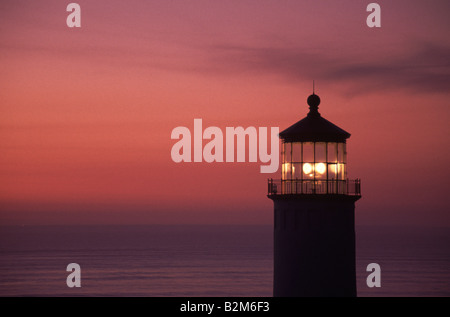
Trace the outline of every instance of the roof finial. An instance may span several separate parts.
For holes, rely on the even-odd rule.
[[[318,107],[320,103],[320,98],[315,93],[315,82],[313,79],[313,94],[311,95],[307,98],[307,102],[310,107],[310,111],[308,115],[320,115],[318,111]]]

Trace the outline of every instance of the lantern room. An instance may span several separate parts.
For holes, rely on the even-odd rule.
[[[347,179],[347,163],[346,140],[350,137],[349,133],[338,127],[321,116],[318,110],[321,98],[313,93],[307,100],[310,110],[306,117],[278,134],[282,142],[281,156],[282,172],[280,181],[269,180],[269,195],[284,194],[282,195],[297,194],[360,195],[360,183],[358,179],[351,181]]]

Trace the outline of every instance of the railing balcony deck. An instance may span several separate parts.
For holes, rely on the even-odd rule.
[[[281,195],[344,195],[361,197],[361,192],[360,179],[350,180],[338,180],[334,179],[330,180],[302,180],[298,179],[286,180],[280,180],[268,179],[268,196]]]

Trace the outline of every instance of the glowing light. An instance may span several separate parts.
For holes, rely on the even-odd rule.
[[[311,164],[309,163],[305,163],[303,166],[303,171],[305,174],[309,174],[312,172],[312,168],[313,169]]]
[[[337,172],[337,165],[335,164],[330,164],[329,167],[329,177],[334,177]]]
[[[316,171],[321,174],[324,174],[326,170],[326,167],[324,163],[317,163],[315,167]]]

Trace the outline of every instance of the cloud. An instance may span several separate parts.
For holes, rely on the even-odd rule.
[[[400,56],[392,54],[391,56],[375,56],[369,59],[365,56],[356,56],[351,51],[347,54],[335,52],[316,52],[299,48],[281,48],[253,47],[217,45],[212,47],[211,61],[214,66],[213,71],[229,73],[247,73],[256,75],[269,74],[277,75],[288,81],[301,81],[313,79],[324,80],[347,85],[349,94],[355,94],[385,90],[396,90],[403,89],[410,92],[447,93],[450,86],[450,47],[425,42],[403,49],[404,54]]]

